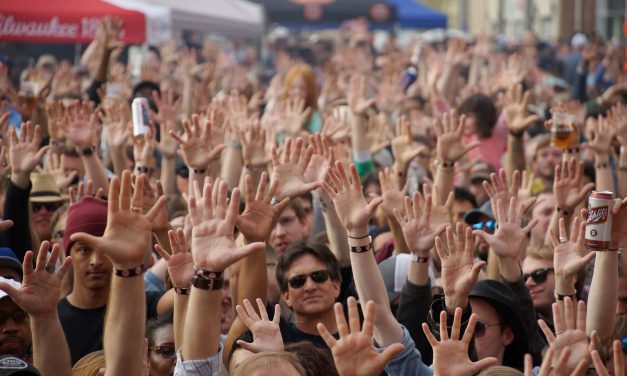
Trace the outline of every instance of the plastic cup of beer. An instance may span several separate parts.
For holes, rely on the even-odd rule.
[[[577,133],[575,130],[573,125],[576,119],[573,115],[562,112],[554,112],[552,117],[551,138],[551,144],[556,147],[562,149],[567,149],[577,144]]]

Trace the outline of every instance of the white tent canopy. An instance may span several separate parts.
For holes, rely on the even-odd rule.
[[[262,6],[245,0],[142,0],[149,3],[166,6],[171,9],[173,31],[190,30],[221,33],[228,36],[249,37],[258,37],[263,34],[264,26],[264,12]]]

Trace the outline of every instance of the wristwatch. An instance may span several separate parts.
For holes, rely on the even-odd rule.
[[[83,149],[79,149],[78,151],[78,154],[82,156],[91,156],[95,151],[95,146],[91,146]]]

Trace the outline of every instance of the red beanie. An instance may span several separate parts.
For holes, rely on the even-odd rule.
[[[103,236],[106,226],[108,209],[106,201],[90,196],[85,196],[77,203],[70,206],[66,222],[63,239],[63,247],[67,255],[69,256],[70,249],[74,242],[70,240],[71,235],[75,233],[82,232],[95,236]]]

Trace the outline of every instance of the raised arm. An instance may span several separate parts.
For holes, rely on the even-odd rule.
[[[336,162],[335,169],[329,168],[323,184],[323,189],[332,199],[339,217],[347,231],[349,245],[351,249],[350,256],[356,288],[361,301],[374,300],[378,313],[374,325],[375,338],[380,346],[386,347],[401,340],[403,336],[402,328],[395,318],[390,309],[384,283],[372,251],[372,241],[368,234],[368,223],[376,208],[382,202],[382,198],[377,198],[368,203],[364,197],[358,173],[354,165],[350,166],[350,178],[342,162]]]
[[[437,197],[445,201],[454,189],[454,178],[455,172],[454,168],[455,162],[462,158],[469,151],[479,145],[479,141],[474,141],[468,144],[462,143],[462,138],[465,120],[465,115],[458,117],[456,111],[451,111],[451,113],[444,114],[441,122],[436,122],[435,127],[437,135],[436,153],[439,163],[434,181],[434,187],[437,187],[438,191]],[[438,202],[441,206],[444,201]]]
[[[289,137],[284,144],[284,148],[280,156],[275,145],[272,149],[272,157],[273,169],[271,177],[271,182],[278,181],[278,187],[275,197],[280,200],[287,198],[294,198],[319,187],[320,182],[316,181],[309,183],[305,182],[305,173],[315,150],[311,145],[303,150],[304,146],[304,141],[301,137],[294,142]]]
[[[60,298],[62,281],[71,263],[71,259],[66,257],[58,271],[54,272],[54,266],[61,253],[61,247],[55,244],[50,255],[50,259],[46,263],[46,259],[50,245],[49,241],[43,241],[40,247],[35,268],[33,269],[33,260],[34,256],[32,251],[27,251],[23,265],[23,279],[22,286],[18,289],[5,282],[0,282],[0,289],[6,292],[13,301],[22,309],[29,314],[30,326],[32,335],[33,361],[36,368],[45,376],[54,375],[67,376],[71,375],[71,364],[69,348],[58,316],[57,305]]]
[[[259,242],[237,247],[233,237],[240,197],[240,191],[236,187],[232,192],[230,201],[227,205],[227,182],[220,182],[216,196],[212,194],[212,186],[206,183],[203,190],[203,199],[198,205],[195,197],[189,197],[188,204],[193,227],[192,234],[192,255],[196,272],[192,280],[192,286],[184,327],[182,358],[176,366],[186,369],[196,369],[199,359],[213,364],[220,358],[222,350],[220,343],[220,305],[223,271],[237,261],[256,252],[263,252],[264,244]]]
[[[177,148],[177,144],[170,134],[170,132],[177,132],[178,116],[181,106],[181,99],[174,100],[174,93],[172,89],[168,89],[164,91],[162,96],[158,96],[157,92],[153,92],[153,97],[158,109],[157,118],[160,128],[160,138],[157,147],[161,154],[161,171],[160,180],[162,181],[165,195],[169,197],[176,194],[175,159]]]
[[[128,159],[126,155],[125,148],[126,144],[131,132],[129,127],[130,113],[130,109],[127,103],[121,101],[118,103],[109,103],[105,102],[104,114],[100,116],[106,135],[107,144],[109,153],[113,167],[113,171],[117,176],[121,176],[122,172],[128,167]]]
[[[528,107],[530,95],[530,91],[523,91],[521,83],[511,88],[509,94],[512,98],[512,102],[503,109],[506,116],[509,133],[508,138],[508,148],[506,154],[506,163],[505,163],[507,175],[511,176],[515,170],[521,171],[525,171],[524,140],[524,135],[527,129],[535,122],[539,119],[537,115],[528,115]]]
[[[607,119],[599,116],[598,120],[591,120],[592,139],[584,145],[589,148],[594,152],[595,160],[595,189],[600,191],[604,190],[615,191],[614,179],[610,163],[610,158],[612,143],[616,135],[616,122],[612,119]]]
[[[106,375],[139,374],[142,368],[144,332],[146,313],[143,273],[145,269],[145,254],[150,247],[151,224],[161,207],[165,205],[165,197],[161,197],[146,215],[141,215],[143,199],[145,178],[135,178],[135,187],[131,187],[131,173],[125,170],[121,179],[114,177],[111,181],[108,198],[107,225],[103,237],[97,237],[84,233],[72,234],[71,241],[80,241],[94,249],[100,249],[112,262],[114,268],[105,323],[104,346],[106,357]]]

